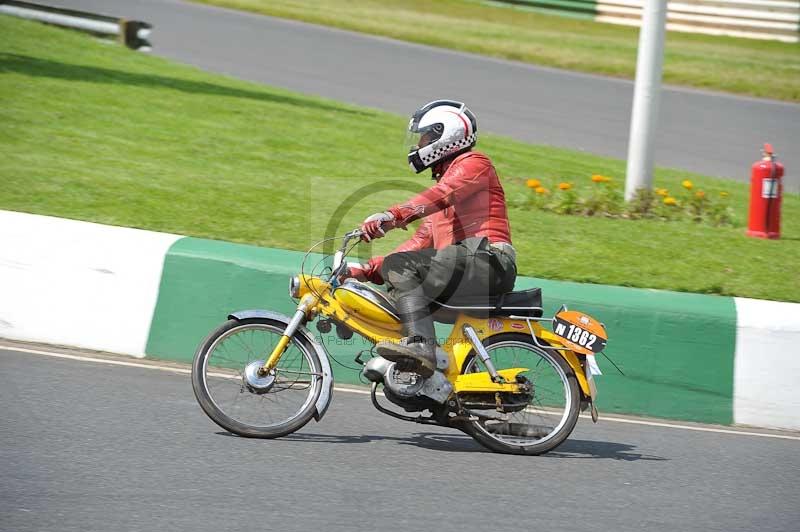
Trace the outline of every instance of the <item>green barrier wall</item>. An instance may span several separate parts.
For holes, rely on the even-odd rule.
[[[492,5],[511,5],[539,12],[592,20],[597,13],[597,0],[486,0],[484,3]]]
[[[516,289],[542,286],[546,313],[551,314],[562,304],[587,312],[605,323],[610,337],[607,352],[627,375],[622,376],[601,356],[598,361],[604,373],[598,380],[600,411],[625,413],[722,424],[732,424],[733,364],[735,345],[736,312],[733,298],[543,280],[534,278],[519,278]],[[190,238],[184,238],[175,243],[166,256],[158,300],[148,341],[147,355],[157,358],[189,362],[202,339],[236,310],[263,308],[291,315],[295,307],[287,292],[288,277],[298,272],[303,253]],[[322,339],[334,360],[332,364],[337,382],[359,383],[357,370],[347,370],[339,364],[354,367],[353,358],[358,351],[370,347],[360,336],[346,342],[326,334]],[[443,327],[439,336],[447,335]],[[312,324],[310,330],[319,336]]]

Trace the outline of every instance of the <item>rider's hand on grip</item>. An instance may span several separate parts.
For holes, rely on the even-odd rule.
[[[353,278],[359,281],[363,282],[368,280],[366,273],[368,268],[359,263],[351,262],[347,262],[347,268],[341,280],[342,281],[347,278]]]
[[[345,279],[352,278],[362,282],[371,282],[375,284],[383,284],[384,282],[379,270],[373,260],[372,258],[368,263],[364,264],[353,262],[348,262],[346,271],[340,276],[340,282],[344,282]]]
[[[385,231],[393,228],[394,215],[388,212],[380,212],[372,215],[366,218],[362,224],[360,229],[362,233],[361,237],[362,241],[369,242],[374,239],[380,238],[385,236]]]

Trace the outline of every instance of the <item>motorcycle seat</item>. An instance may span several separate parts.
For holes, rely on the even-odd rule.
[[[460,312],[481,317],[487,317],[515,315],[529,317],[541,317],[543,313],[541,291],[540,287],[525,290],[509,292],[498,296],[455,296],[444,302],[437,301],[436,305],[444,309]]]
[[[452,297],[445,302],[435,301],[432,305],[434,320],[441,323],[454,323],[459,313],[481,318],[504,317],[512,315],[537,318],[543,315],[541,292],[540,287],[526,290],[506,293],[499,296],[481,297]]]

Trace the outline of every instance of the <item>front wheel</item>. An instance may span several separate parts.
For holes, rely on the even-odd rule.
[[[527,334],[504,333],[490,337],[483,343],[497,370],[523,366],[530,369],[522,374],[532,386],[529,399],[524,407],[516,409],[504,420],[481,419],[468,422],[461,428],[480,443],[493,451],[513,454],[536,455],[548,452],[563,442],[574,429],[580,410],[580,392],[575,374],[567,362],[555,352],[537,347]],[[465,359],[463,373],[483,371],[479,366],[478,357],[473,353]],[[488,411],[487,415],[495,415],[495,412]]]
[[[263,318],[252,318],[243,320],[229,320],[209,335],[198,348],[192,366],[192,386],[200,406],[213,421],[226,430],[245,437],[274,438],[289,434],[301,428],[313,417],[316,401],[322,391],[323,377],[320,361],[311,343],[299,334],[293,337],[273,371],[261,378],[253,374],[270,354],[283,334],[286,324],[278,320]]]

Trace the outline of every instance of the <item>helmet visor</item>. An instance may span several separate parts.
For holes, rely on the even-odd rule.
[[[409,152],[413,152],[425,147],[435,142],[441,138],[444,127],[440,124],[435,124],[419,129],[412,126],[408,131],[406,135],[405,144]]]

